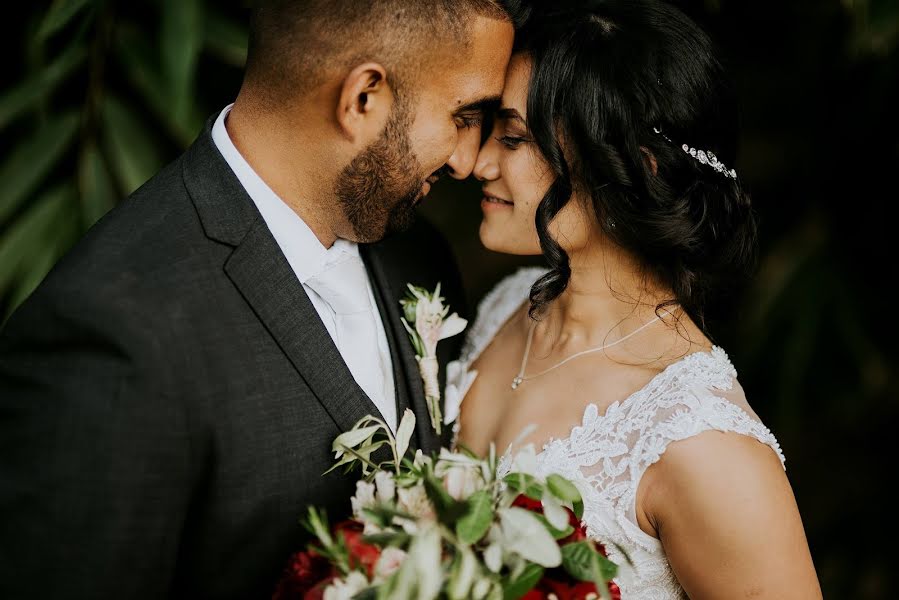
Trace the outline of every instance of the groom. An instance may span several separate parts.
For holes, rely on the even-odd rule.
[[[408,282],[430,288],[441,282],[448,303],[458,310],[463,302],[458,274],[445,241],[427,225],[412,226],[414,209],[440,175],[464,179],[476,161],[483,111],[499,98],[514,33],[510,15],[500,0],[327,0],[267,0],[254,10],[245,79],[235,103],[213,117],[192,146],[94,227],[10,320],[0,335],[0,596],[4,598],[269,598],[287,556],[303,542],[299,520],[308,504],[326,507],[335,519],[346,515],[354,478],[325,472],[333,463],[331,440],[366,414],[381,415],[394,427],[406,407],[416,412],[416,444],[428,452],[436,448],[412,348],[400,321],[399,303]],[[462,336],[442,343],[441,369]]]

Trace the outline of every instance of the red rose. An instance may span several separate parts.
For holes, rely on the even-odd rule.
[[[574,531],[568,536],[558,541],[560,546],[587,539],[586,526],[582,524],[571,509],[564,507],[568,515],[569,525],[573,527]],[[544,514],[543,506],[541,501],[533,499],[521,493],[513,502],[512,506],[518,507],[540,514]],[[605,555],[604,549],[600,547],[600,551]]]
[[[541,514],[543,514],[543,508],[541,500],[535,500],[523,494],[519,494],[513,501],[512,506],[523,508],[527,510]]]
[[[362,565],[370,579],[373,575],[375,566],[381,554],[381,549],[375,545],[369,544],[363,541],[363,525],[357,521],[348,520],[338,524],[335,528],[335,533],[343,536],[349,552],[350,568],[355,568]]]
[[[319,584],[330,581],[334,576],[331,565],[327,559],[311,551],[304,551],[292,555],[281,579],[273,595],[273,600],[313,600],[314,596],[313,591]]]

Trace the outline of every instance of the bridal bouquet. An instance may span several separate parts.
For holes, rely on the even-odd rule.
[[[527,447],[513,459],[511,471],[501,476],[494,447],[485,460],[468,453],[443,450],[438,456],[406,455],[415,423],[415,416],[407,409],[395,436],[382,420],[367,416],[333,442],[338,467],[362,466],[362,474],[352,501],[353,518],[330,528],[323,512],[312,508],[305,523],[316,542],[292,557],[273,600],[449,599],[508,600],[620,598],[618,587],[611,581],[618,568],[606,558],[604,547],[588,539],[580,520],[584,505],[574,484],[556,474],[545,478],[535,476],[533,447]],[[375,463],[372,455],[384,453],[383,447],[389,450],[389,459]]]

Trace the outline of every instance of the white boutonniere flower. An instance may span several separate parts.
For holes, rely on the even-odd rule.
[[[440,283],[432,293],[425,289],[408,284],[409,293],[406,298],[400,301],[404,312],[403,322],[415,350],[420,372],[423,382],[432,426],[437,434],[441,434],[442,418],[440,404],[441,395],[439,387],[438,375],[439,367],[436,356],[436,351],[438,342],[461,333],[467,325],[467,321],[454,313],[450,314],[448,306],[444,305],[444,298],[440,296]]]

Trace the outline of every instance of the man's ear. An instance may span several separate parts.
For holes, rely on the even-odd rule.
[[[386,69],[380,64],[371,62],[359,65],[352,70],[343,81],[339,95],[336,118],[342,132],[350,142],[362,141],[366,143],[369,138],[374,139],[380,132],[385,124],[393,105],[393,92],[388,83]]]
[[[658,165],[657,160],[653,153],[647,148],[641,145],[640,149],[644,156],[644,160],[650,169],[653,176],[657,176],[658,172]]]

